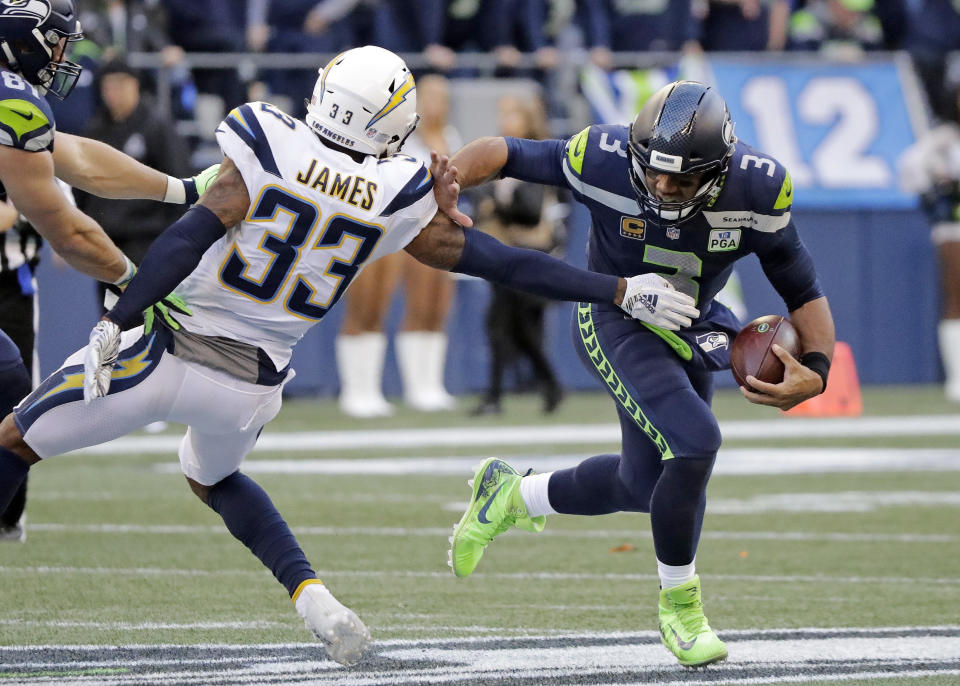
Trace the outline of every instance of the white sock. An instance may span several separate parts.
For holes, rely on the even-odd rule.
[[[387,343],[385,334],[373,332],[356,335],[339,335],[335,341],[336,354],[340,383],[340,405],[356,416],[382,416],[389,413],[391,408],[383,396],[381,384],[385,350]]]
[[[666,589],[675,587],[691,581],[696,574],[695,559],[688,564],[676,566],[666,565],[657,559],[658,571],[662,589]]]
[[[550,505],[548,491],[548,483],[552,472],[532,475],[521,478],[520,489],[521,495],[530,517],[535,517],[543,515],[555,514],[558,512]]]
[[[448,339],[446,333],[441,331],[426,331],[424,336],[427,352],[424,371],[427,381],[426,388],[431,395],[441,399],[453,400],[445,388],[444,375],[447,353],[447,347]]]
[[[403,397],[407,404],[416,409],[428,412],[453,409],[456,402],[443,386],[443,372],[447,357],[447,335],[441,331],[402,331],[394,338],[397,354],[397,362],[403,382]]]
[[[960,403],[960,319],[945,319],[940,321],[938,328],[939,348],[945,374],[945,391],[948,399]]]

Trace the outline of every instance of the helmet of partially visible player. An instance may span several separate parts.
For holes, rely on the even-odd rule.
[[[722,180],[735,147],[734,127],[725,101],[713,88],[697,82],[677,81],[663,87],[649,98],[630,127],[628,154],[630,165],[630,179],[641,206],[657,214],[660,219],[673,223],[678,223],[693,216],[718,194],[722,187]],[[699,184],[692,198],[681,201],[661,201],[648,185],[648,177],[659,174],[699,175]]]
[[[75,85],[82,70],[81,65],[65,60],[66,43],[81,40],[83,36],[73,0],[0,0],[0,56],[10,69],[44,92],[49,92],[62,99],[68,95]]]
[[[346,51],[333,59],[321,70],[311,98],[307,103],[306,123],[320,136],[338,145],[365,154],[371,154],[379,157],[397,152],[420,120],[416,112],[416,88],[414,78],[402,59],[391,51],[375,46],[365,46]]]

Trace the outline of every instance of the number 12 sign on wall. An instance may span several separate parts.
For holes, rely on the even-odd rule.
[[[924,126],[922,106],[912,80],[901,71],[908,66],[889,58],[857,64],[843,64],[785,60],[760,63],[721,58],[710,60],[715,83],[729,105],[738,137],[777,158],[790,172],[797,190],[796,207],[848,208],[869,207],[904,208],[916,206],[916,197],[903,192],[898,185],[897,160]]]

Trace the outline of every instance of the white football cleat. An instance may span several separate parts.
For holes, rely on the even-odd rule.
[[[341,604],[320,581],[303,587],[296,598],[295,605],[298,614],[304,619],[306,627],[323,643],[330,658],[343,665],[351,666],[361,661],[370,649],[371,637],[368,629],[353,611]]]

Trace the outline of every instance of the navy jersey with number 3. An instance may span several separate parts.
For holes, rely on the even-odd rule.
[[[629,179],[629,162],[627,156],[628,127],[620,125],[594,125],[567,140],[532,141],[507,137],[509,156],[503,174],[530,181],[566,187],[589,209],[592,223],[588,242],[588,265],[591,270],[625,277],[645,273],[659,273],[679,290],[694,297],[701,312],[707,314],[715,294],[724,286],[735,261],[750,253],[756,253],[768,278],[791,310],[821,295],[812,261],[801,241],[791,218],[793,188],[789,172],[774,159],[738,141],[719,194],[701,211],[677,225],[662,222],[640,207]]]

